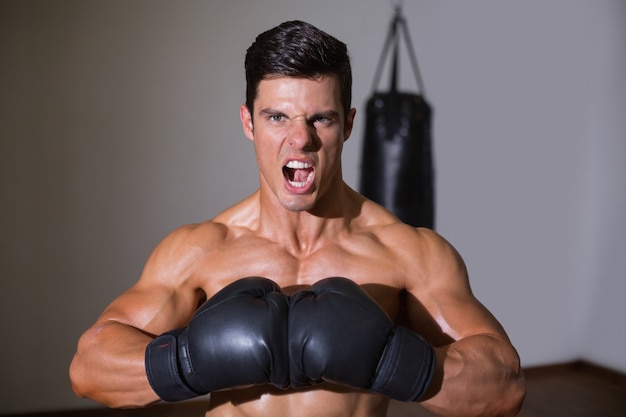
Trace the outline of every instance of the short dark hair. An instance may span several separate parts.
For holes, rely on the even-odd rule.
[[[346,44],[325,32],[306,22],[296,20],[285,22],[274,28],[260,34],[248,49],[245,58],[246,88],[246,105],[252,115],[253,103],[256,97],[259,84],[262,80],[276,76],[315,78],[326,75],[337,75],[340,88],[340,97],[344,111],[344,116],[347,117],[351,105],[352,85],[352,76],[350,59]]]

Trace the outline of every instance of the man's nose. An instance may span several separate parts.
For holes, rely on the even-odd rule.
[[[298,117],[291,120],[290,127],[289,138],[289,142],[292,147],[300,149],[308,147],[313,143],[315,134],[315,130],[313,125],[310,121],[303,117]]]

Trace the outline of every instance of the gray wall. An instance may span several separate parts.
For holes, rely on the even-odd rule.
[[[357,127],[344,152],[345,179],[356,188],[359,174],[364,101],[370,93],[374,71],[392,12],[391,1],[366,0],[168,1],[1,1],[0,8],[0,309],[3,339],[1,346],[0,413],[92,406],[89,401],[76,399],[71,392],[66,372],[79,335],[91,324],[109,301],[136,280],[150,251],[167,232],[181,224],[206,220],[255,190],[258,182],[252,146],[241,133],[237,112],[244,95],[243,52],[258,33],[292,17],[308,20],[347,42],[353,55]],[[434,136],[437,176],[437,229],[460,250],[468,264],[475,293],[505,325],[527,367],[584,358],[625,371],[626,264],[625,222],[626,98],[626,3],[619,0],[530,0],[525,2],[405,0],[403,5],[430,99],[435,109]],[[401,86],[414,89],[412,73],[405,58]]]

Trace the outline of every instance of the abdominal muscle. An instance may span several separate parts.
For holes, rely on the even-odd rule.
[[[315,416],[334,417],[386,417],[389,400],[380,395],[351,390],[334,385],[320,384],[308,389],[288,390],[283,390],[267,385],[212,393],[209,409],[206,413],[205,417],[264,417],[268,416],[293,417],[311,417]]]

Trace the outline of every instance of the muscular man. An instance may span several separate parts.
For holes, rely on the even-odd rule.
[[[380,206],[362,197],[342,181],[341,150],[351,132],[356,112],[351,106],[351,67],[345,44],[308,24],[290,21],[260,35],[246,52],[246,103],[239,108],[243,131],[255,148],[261,185],[254,194],[205,223],[180,227],[164,239],[152,253],[138,282],[112,302],[80,339],[69,373],[76,393],[112,407],[141,407],[163,399],[172,401],[210,393],[207,417],[273,416],[384,417],[391,398],[417,402],[441,416],[494,416],[515,415],[526,391],[517,353],[499,323],[472,294],[463,260],[451,245],[434,231],[407,226]]]

